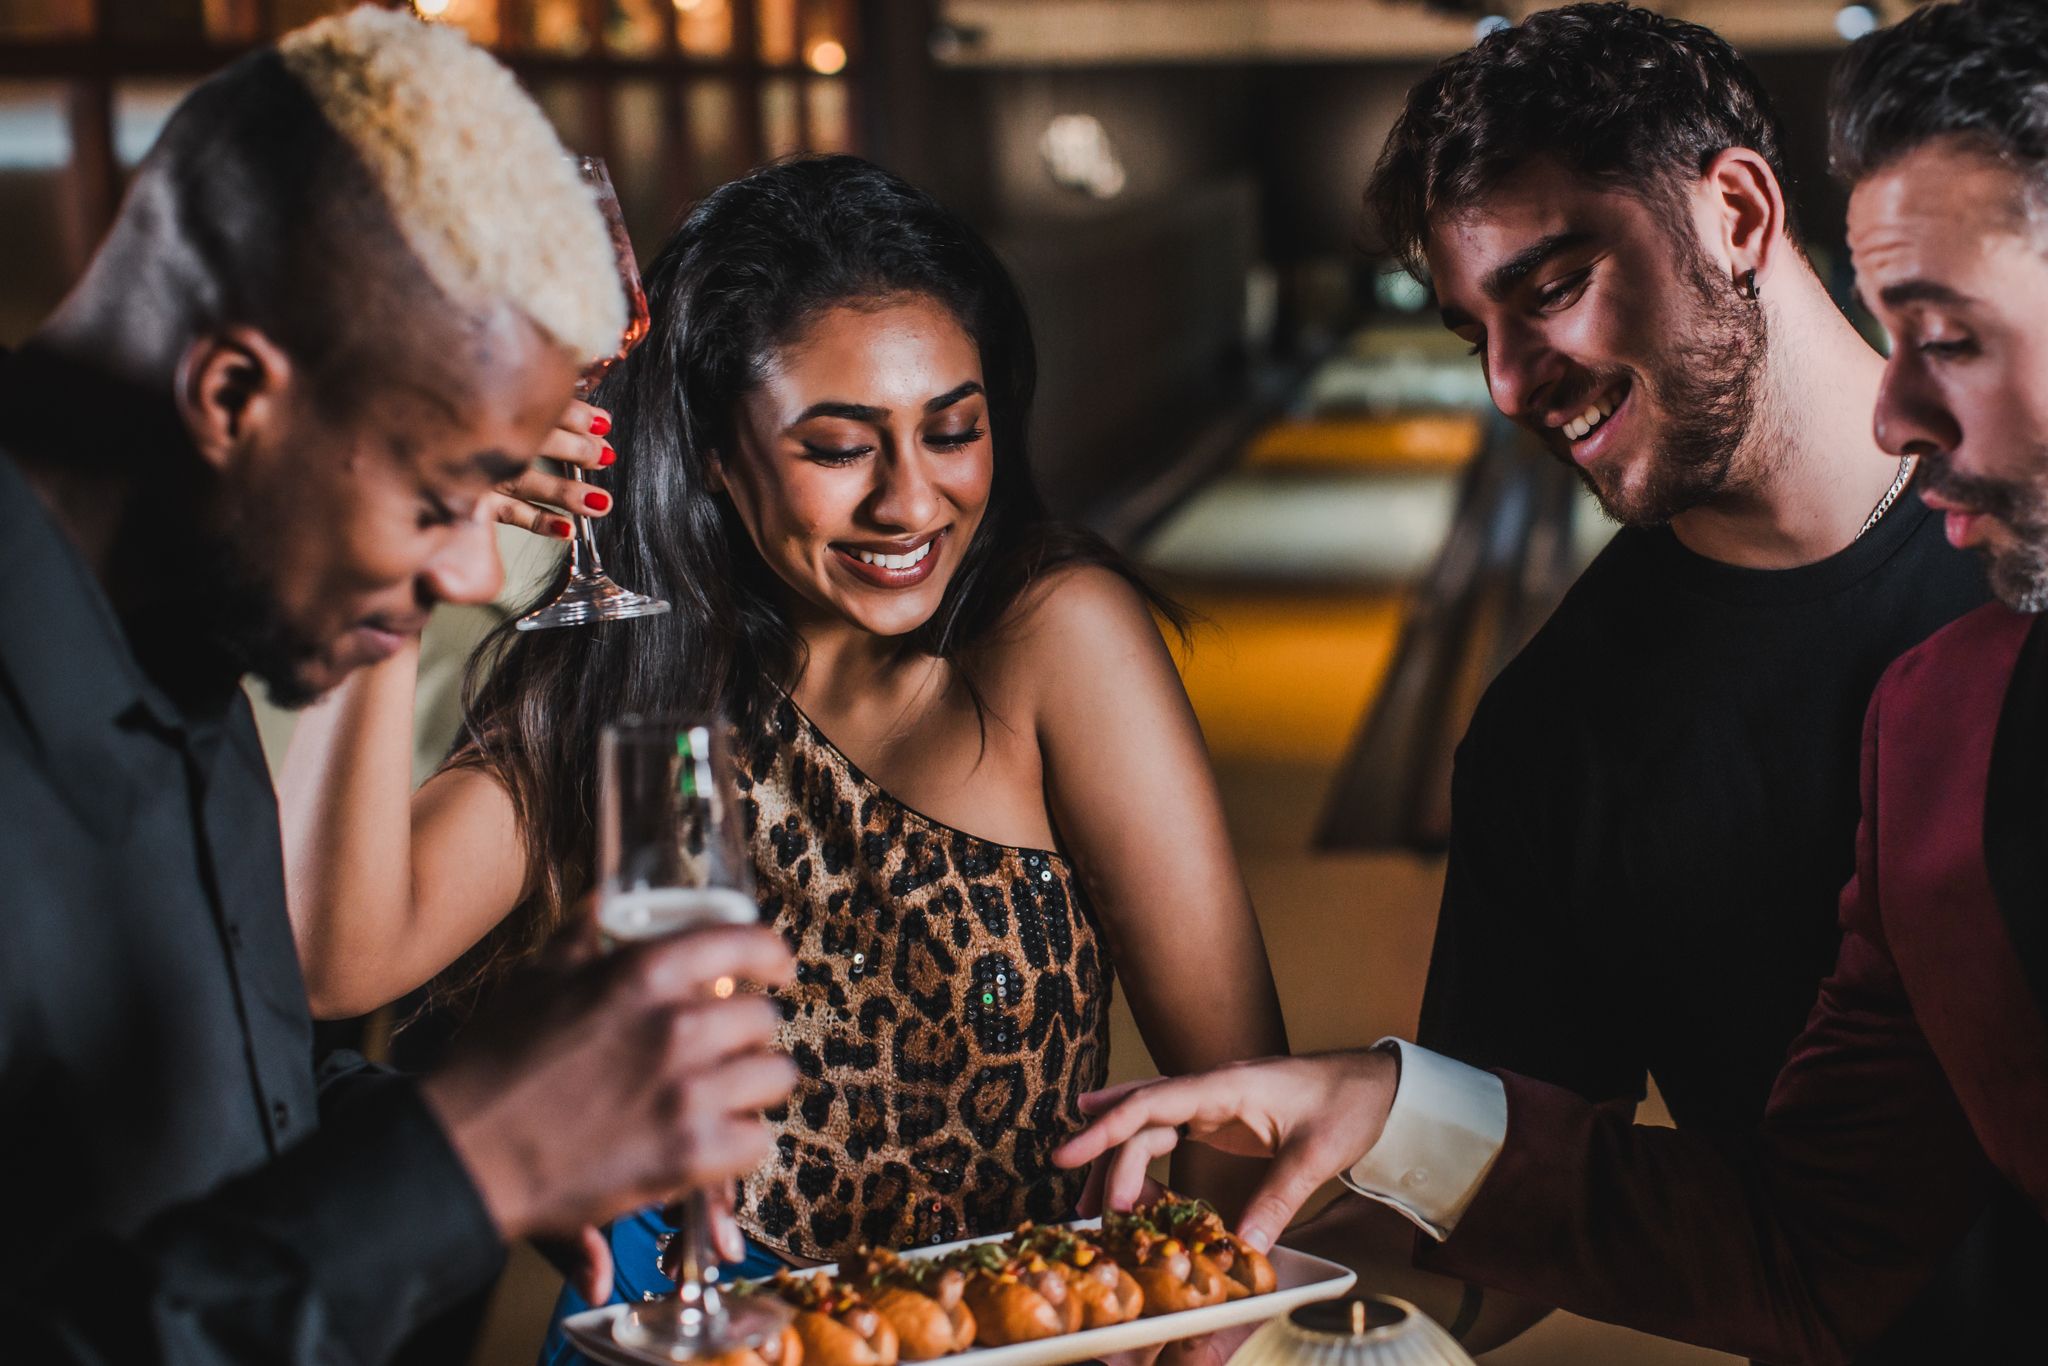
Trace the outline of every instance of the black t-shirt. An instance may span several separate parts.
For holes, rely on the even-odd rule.
[[[1651,1074],[1680,1126],[1733,1137],[1756,1127],[1779,1069],[1837,955],[1837,899],[1853,868],[1863,714],[1878,677],[1895,657],[1989,598],[1980,566],[1945,543],[1940,518],[1908,498],[1853,545],[1817,564],[1777,572],[1737,568],[1690,553],[1667,528],[1621,530],[1484,696],[1456,758],[1450,862],[1418,1037],[1423,1045],[1480,1067],[1501,1068],[1568,1087],[1593,1100],[1639,1099]],[[2004,1299],[1980,1283],[2005,1274],[1979,1255],[1951,1273],[1942,1294],[1980,1304]],[[1917,1310],[1869,1361],[1910,1359],[1894,1347],[1924,1315]]]

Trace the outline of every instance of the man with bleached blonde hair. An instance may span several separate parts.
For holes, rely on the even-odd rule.
[[[283,703],[304,702],[417,633],[435,603],[486,601],[501,581],[489,520],[505,485],[547,495],[530,457],[562,417],[580,363],[617,345],[625,308],[604,226],[543,118],[500,66],[452,32],[368,7],[307,28],[206,82],[173,115],[82,281],[15,355],[0,355],[0,1164],[13,1235],[0,1252],[0,1359],[64,1363],[380,1362],[423,1320],[487,1282],[509,1237],[574,1238],[592,1224],[671,1192],[722,1182],[767,1156],[758,1110],[786,1096],[794,1070],[766,1049],[778,1016],[760,997],[719,1000],[703,989],[719,978],[783,981],[788,953],[767,930],[718,931],[598,959],[579,943],[549,957],[439,1073],[416,1083],[356,1066],[313,1076],[311,1028],[286,909],[274,797],[240,682],[253,674]]]

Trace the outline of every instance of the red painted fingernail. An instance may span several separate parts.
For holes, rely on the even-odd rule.
[[[587,508],[592,511],[599,512],[607,511],[611,504],[611,499],[609,495],[601,491],[592,490],[586,494],[584,500]]]
[[[617,460],[617,452],[607,443],[603,448],[597,463],[601,467],[609,467]]]
[[[609,433],[612,427],[612,423],[608,416],[600,412],[592,415],[590,423],[590,433],[595,436],[602,437]]]
[[[569,539],[573,534],[573,526],[570,521],[559,519],[553,519],[548,526],[548,531],[554,536],[561,539]]]

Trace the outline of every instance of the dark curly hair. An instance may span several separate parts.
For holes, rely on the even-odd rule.
[[[1725,41],[1710,30],[1627,4],[1597,2],[1538,12],[1444,61],[1412,89],[1377,163],[1365,197],[1381,245],[1418,279],[1425,274],[1423,255],[1432,216],[1471,206],[1534,157],[1546,156],[1591,182],[1631,192],[1653,206],[1675,231],[1683,221],[1680,196],[1718,153],[1735,146],[1756,151],[1789,190],[1779,119],[1758,80]],[[1787,232],[1796,238],[1787,193]]]
[[[1969,139],[2025,177],[2037,197],[2048,200],[2048,6],[1964,0],[1960,3],[1925,6],[1896,25],[1858,40],[1837,72],[1831,100],[1831,163],[1836,175],[1851,186],[1928,140],[1951,135]]]
[[[1122,574],[1177,628],[1187,615],[1148,586],[1106,542],[1050,519],[1033,479],[1025,443],[1037,363],[1025,305],[1003,263],[966,223],[927,194],[877,166],[850,156],[802,156],[771,165],[718,188],[695,206],[660,248],[644,272],[651,327],[643,342],[608,373],[593,400],[613,415],[615,509],[593,529],[608,571],[621,582],[670,601],[671,613],[623,623],[531,632],[499,626],[469,662],[464,729],[449,763],[489,771],[508,789],[525,843],[524,902],[436,985],[439,999],[460,1006],[494,974],[545,942],[592,879],[598,732],[625,714],[755,716],[802,673],[804,648],[783,607],[786,592],[707,471],[717,452],[731,451],[737,407],[781,348],[830,308],[916,295],[943,304],[978,346],[995,460],[987,507],[934,616],[902,642],[908,650],[955,662],[973,695],[975,648],[990,640],[1022,593],[1057,566],[1089,562]],[[561,589],[566,568],[534,595],[536,607]]]

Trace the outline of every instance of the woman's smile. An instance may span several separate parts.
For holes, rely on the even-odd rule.
[[[867,584],[890,590],[912,587],[925,581],[938,566],[939,557],[934,553],[946,532],[942,530],[903,540],[866,542],[835,542],[831,547],[835,559],[841,568]]]

